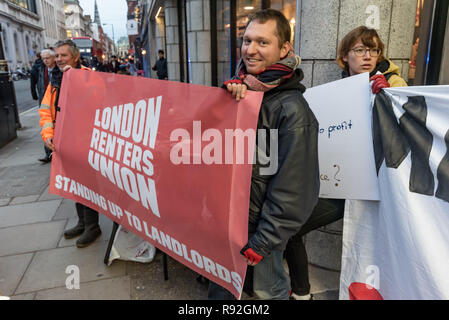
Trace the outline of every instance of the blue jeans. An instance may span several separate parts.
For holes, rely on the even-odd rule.
[[[254,276],[253,285],[254,291],[260,299],[267,300],[289,300],[290,280],[283,267],[282,261],[283,261],[283,251],[274,251],[268,256],[263,258],[254,268]],[[213,282],[209,281],[208,299],[213,300],[235,300],[234,296],[227,290]]]

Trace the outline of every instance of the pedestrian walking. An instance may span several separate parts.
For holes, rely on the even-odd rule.
[[[152,69],[152,70],[157,72],[157,75],[158,79],[162,80],[166,80],[168,79],[167,62],[167,61],[164,56],[164,52],[163,50],[159,50],[158,52],[159,58],[156,62]]]

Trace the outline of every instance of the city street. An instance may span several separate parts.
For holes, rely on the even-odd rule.
[[[26,80],[13,81],[15,90],[18,108],[19,114],[34,107],[38,105],[38,101],[32,99],[30,87],[30,80],[28,79]]]

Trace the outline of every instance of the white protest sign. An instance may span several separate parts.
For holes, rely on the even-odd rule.
[[[304,95],[319,123],[319,139],[320,197],[326,198],[369,200],[379,200],[379,191],[374,156],[371,123],[369,73],[362,74],[315,87],[307,90]]]

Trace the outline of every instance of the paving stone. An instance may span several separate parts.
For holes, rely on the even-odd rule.
[[[2,155],[0,159],[0,167],[7,167],[22,165],[36,165],[45,167],[45,166],[49,167],[49,164],[42,164],[38,159],[44,156],[43,144],[41,139],[38,140],[40,134],[36,131],[36,137],[28,137],[30,131],[30,127],[25,127],[24,129],[18,131],[18,137],[14,143],[7,146],[10,148],[2,148]],[[42,142],[36,142],[40,140]],[[26,135],[25,137],[24,132]]]
[[[33,254],[29,252],[29,254],[18,255],[14,256],[0,257],[0,289],[1,295],[11,296],[18,285],[24,273],[32,258]]]
[[[49,201],[16,205],[14,206],[11,205],[0,208],[0,228],[29,224],[38,222],[42,222],[51,221],[56,212],[56,211],[60,204],[61,200],[52,200],[54,201]]]
[[[309,264],[309,280],[311,287],[311,292],[313,293],[339,289],[340,281],[340,272],[335,271],[331,271],[320,268],[313,265]]]
[[[1,199],[0,200],[0,207],[8,205],[9,201],[10,203],[11,198],[3,198]]]
[[[334,233],[330,233],[323,230],[316,230],[307,234],[305,244],[309,261],[311,263],[318,266],[337,271],[341,269],[342,243],[342,236]]]
[[[62,201],[53,218],[53,220],[69,219],[76,218],[77,218],[77,216],[75,202],[69,199],[65,199],[59,198],[63,200]]]
[[[313,294],[313,299],[316,300],[339,300],[339,291],[337,290],[330,290],[332,291],[327,291],[319,293]]]
[[[42,201],[51,200],[61,199],[63,198],[57,195],[51,194],[50,194],[48,190],[49,190],[48,185],[47,187],[42,193],[38,201]]]
[[[50,167],[39,164],[28,164],[26,165],[12,165],[8,167],[4,167],[0,168],[0,198],[34,195],[37,194],[41,194],[45,189],[49,182]]]
[[[122,277],[96,281],[85,283],[81,283],[79,289],[68,289],[64,287],[39,291],[36,296],[36,300],[130,300],[131,283],[129,275]]]
[[[34,300],[36,295],[36,293],[34,292],[32,293],[23,294],[19,295],[11,296],[11,300]]]
[[[101,242],[90,245],[89,247],[80,249],[76,247],[68,247],[42,251],[36,253],[16,292],[17,294],[61,287],[65,287],[67,277],[73,273],[66,273],[67,267],[75,265],[79,268],[80,281],[81,285],[86,282],[123,276],[125,275],[126,265],[124,261],[117,261],[108,267],[103,262],[107,244],[106,242]]]
[[[146,264],[134,262],[127,262],[127,273],[131,278],[131,300],[170,300],[174,299],[191,300],[202,300],[207,299],[207,291],[208,285],[197,281],[198,274],[188,268],[170,257],[168,257],[168,280],[165,282],[164,277],[162,263],[162,255],[159,251],[152,262]],[[114,261],[112,265],[117,262]]]
[[[66,221],[55,221],[53,222],[37,223],[33,224],[4,228],[0,229],[0,256],[14,255],[53,248],[55,248],[62,234]]]
[[[40,195],[32,195],[28,196],[21,196],[13,198],[9,205],[14,205],[28,203],[37,201]]]

